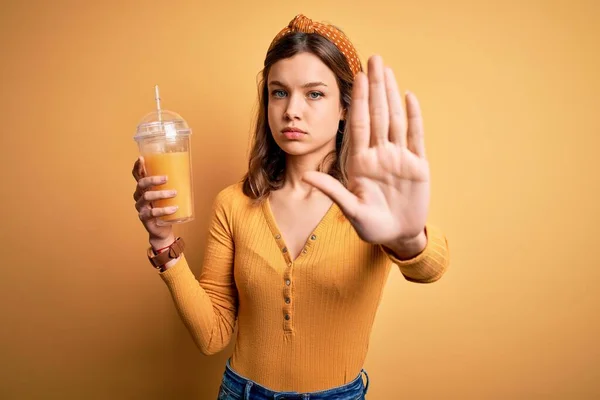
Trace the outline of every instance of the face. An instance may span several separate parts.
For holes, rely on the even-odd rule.
[[[290,155],[325,154],[335,149],[335,138],[337,133],[339,121],[343,118],[344,113],[340,100],[340,93],[334,73],[314,54],[304,52],[289,58],[280,60],[272,65],[267,81],[268,95],[268,123],[275,141],[283,151]]]

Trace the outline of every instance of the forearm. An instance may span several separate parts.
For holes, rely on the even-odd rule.
[[[384,246],[391,250],[396,258],[400,260],[410,260],[418,255],[426,248],[427,244],[427,236],[424,229],[420,234],[413,238],[407,239],[400,239],[391,243],[384,244]]]
[[[382,249],[395,264],[397,264],[400,270],[407,280],[420,283],[428,283],[438,281],[448,268],[449,262],[449,251],[447,239],[442,231],[438,228],[428,224],[423,234],[424,238],[416,238],[410,241],[400,241],[396,243],[390,243],[389,247],[385,245],[381,245]]]
[[[230,341],[234,329],[236,312],[235,305],[235,295],[232,291],[226,295],[214,293],[210,284],[206,284],[206,289],[201,285],[190,269],[183,254],[175,265],[160,275],[169,289],[177,311],[192,338],[203,354],[210,355],[217,353],[226,347]]]

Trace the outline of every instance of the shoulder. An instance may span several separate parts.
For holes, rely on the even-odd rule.
[[[219,221],[220,225],[226,226],[232,236],[242,227],[247,225],[248,219],[258,215],[257,210],[259,210],[252,202],[252,200],[243,193],[243,184],[239,182],[225,187],[218,192],[214,200],[212,208],[213,218]]]
[[[229,213],[236,209],[251,207],[253,202],[243,193],[243,182],[236,182],[225,187],[218,192],[214,201],[214,206]]]

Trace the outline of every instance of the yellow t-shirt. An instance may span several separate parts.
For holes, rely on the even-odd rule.
[[[184,256],[172,267],[160,274],[171,293],[177,309],[196,344],[205,355],[220,352],[230,341],[237,322],[238,332],[230,366],[239,374],[271,390],[307,392],[328,389],[346,384],[359,375],[366,356],[373,322],[392,263],[397,264],[405,278],[414,282],[429,283],[441,278],[448,265],[449,256],[446,238],[437,227],[426,225],[428,244],[423,252],[411,260],[399,261],[382,246],[370,244],[362,241],[335,202],[311,234],[299,256],[292,261],[267,201],[255,206],[243,193],[241,183],[236,183],[221,191],[214,202],[203,268],[197,281]]]

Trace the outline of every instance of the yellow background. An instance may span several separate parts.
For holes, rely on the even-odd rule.
[[[164,108],[180,113],[192,126],[196,220],[175,230],[190,243],[186,253],[196,275],[201,268],[209,207],[218,191],[237,180],[245,171],[250,128],[256,99],[256,80],[270,39],[298,13],[339,25],[355,43],[363,60],[378,52],[395,71],[402,90],[411,89],[421,100],[433,181],[430,220],[443,228],[451,245],[451,268],[442,280],[432,285],[410,284],[393,269],[374,327],[366,368],[371,377],[369,399],[587,399],[600,397],[600,280],[599,229],[600,61],[600,7],[596,1],[408,1],[326,2],[316,0],[299,2],[107,2],[3,2],[0,17],[0,80],[2,200],[1,207],[2,274],[0,278],[0,397],[4,399],[60,398],[65,399],[214,399],[230,350],[205,358],[194,346],[176,312],[167,289],[146,259],[147,236],[137,217],[132,196],[135,184],[130,172],[138,150],[132,138],[137,122],[153,108],[153,85],[160,84]]]

